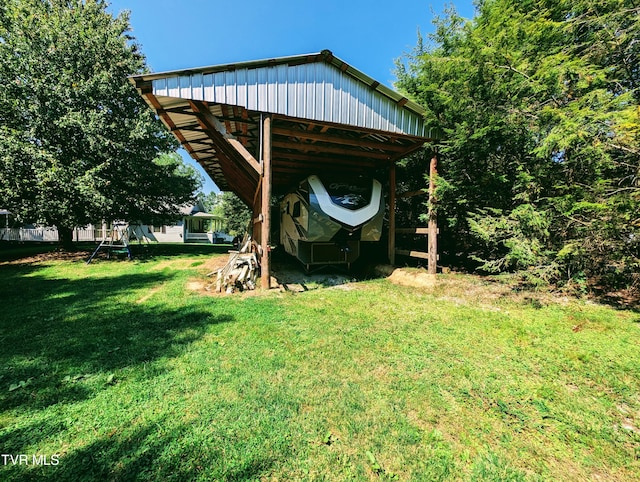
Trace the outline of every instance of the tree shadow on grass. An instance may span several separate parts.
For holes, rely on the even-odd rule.
[[[129,274],[103,278],[79,279],[52,279],[38,275],[38,266],[3,267],[0,289],[3,315],[0,319],[0,409],[5,410],[19,406],[26,409],[41,409],[56,403],[70,403],[90,397],[94,389],[86,387],[108,382],[108,377],[120,369],[175,355],[202,336],[210,325],[234,321],[230,315],[216,315],[196,307],[170,308],[162,304],[137,302],[125,296],[132,290],[155,287],[172,279],[175,274],[164,272]],[[93,378],[94,383],[76,383]]]
[[[116,405],[112,414],[101,412],[111,398],[117,403],[121,383],[125,394],[128,381],[149,380],[139,386],[154,387],[170,367],[164,360],[186,353],[192,343],[202,338],[213,324],[233,322],[234,317],[198,300],[175,304],[162,298],[140,301],[156,287],[185,275],[167,270],[123,274],[105,277],[89,276],[85,279],[53,279],[50,265],[46,274],[38,264],[0,266],[0,306],[3,312],[0,322],[0,412],[0,446],[2,454],[28,454],[30,464],[26,466],[0,466],[0,480],[78,481],[84,480],[255,480],[270,473],[277,461],[294,456],[287,435],[291,428],[290,417],[297,412],[296,405],[286,397],[281,401],[278,394],[272,396],[271,407],[285,406],[283,415],[252,417],[243,415],[264,408],[261,397],[248,397],[247,405],[227,402],[222,396],[193,408],[202,411],[192,425],[186,422],[179,409],[158,403],[149,411],[130,406],[120,415]],[[51,457],[46,448],[54,446],[61,451],[58,465],[38,466],[30,462],[34,453]],[[95,421],[78,420],[79,413],[87,414],[96,409]],[[9,392],[10,387],[21,381],[25,384]],[[93,406],[93,397],[103,405]],[[171,388],[178,400],[180,394]]]
[[[14,261],[28,257],[53,253],[58,249],[56,245],[51,243],[42,244],[38,243],[22,244],[3,241],[5,242],[0,242],[0,262]]]
[[[291,455],[286,447],[281,447],[285,453],[272,451],[272,447],[257,447],[253,440],[227,440],[215,435],[216,428],[212,427],[211,442],[207,443],[193,437],[193,433],[189,426],[176,424],[166,419],[159,419],[152,423],[130,428],[114,434],[96,439],[89,444],[65,454],[55,454],[55,465],[35,465],[30,455],[28,465],[11,465],[0,468],[4,480],[27,481],[144,481],[148,480],[179,481],[199,480],[238,481],[256,480],[268,474],[278,460]]]

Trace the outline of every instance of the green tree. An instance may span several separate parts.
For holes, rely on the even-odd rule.
[[[212,191],[208,193],[199,192],[198,196],[198,200],[202,205],[207,213],[212,214],[216,216],[223,217],[222,206],[222,195],[218,193]],[[211,230],[215,230],[224,229],[223,225],[221,229],[215,221],[210,220],[206,222],[207,229]]]
[[[106,11],[107,4],[100,0],[6,0],[0,9],[0,158],[0,203],[25,220],[57,226],[64,246],[70,246],[72,228],[103,219],[143,220],[152,216],[169,217],[176,214],[176,207],[192,200],[200,180],[172,155],[159,156],[164,152],[175,150],[177,143],[151,112],[127,80],[127,76],[146,71],[145,60],[129,33],[128,13],[123,13],[115,18]]]
[[[221,194],[212,191],[208,193],[199,193],[198,198],[207,212],[212,213],[217,215],[221,215],[221,211],[220,207],[221,201]]]
[[[398,86],[426,107],[428,124],[444,128],[448,138],[441,148],[442,191],[439,195],[439,208],[447,242],[456,251],[482,262],[485,269],[537,269],[553,280],[576,276],[609,276],[630,282],[639,265],[640,187],[638,183],[640,151],[638,69],[640,26],[640,8],[631,0],[565,1],[537,0],[485,0],[477,3],[477,16],[472,20],[464,20],[452,9],[436,20],[436,31],[426,42],[421,38],[415,51],[397,64]]]
[[[220,205],[225,224],[225,231],[232,235],[238,235],[242,236],[250,228],[250,224],[252,217],[252,212],[240,198],[232,192],[227,191],[220,194]]]

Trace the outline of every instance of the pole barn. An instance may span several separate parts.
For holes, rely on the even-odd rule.
[[[129,79],[140,94],[187,151],[203,168],[222,190],[232,190],[254,211],[253,239],[258,242],[262,273],[261,286],[268,289],[270,280],[269,246],[271,196],[283,193],[295,183],[309,175],[323,173],[351,175],[371,173],[380,168],[386,168],[390,179],[389,259],[393,264],[395,255],[395,163],[430,142],[436,141],[436,135],[425,127],[423,108],[361,72],[325,50],[319,53],[134,76]]]

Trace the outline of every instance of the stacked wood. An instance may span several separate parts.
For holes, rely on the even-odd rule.
[[[217,274],[216,287],[216,291],[221,292],[232,293],[237,290],[242,291],[255,289],[259,270],[259,266],[258,257],[253,249],[254,246],[250,238],[243,240],[242,247],[237,251],[229,251],[230,255],[229,260],[223,268],[208,275]]]

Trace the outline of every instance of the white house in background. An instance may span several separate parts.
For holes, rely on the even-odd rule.
[[[223,218],[206,212],[201,203],[195,205],[182,208],[182,219],[171,225],[156,226],[152,225],[147,226],[148,233],[159,242],[182,242],[189,243],[193,242],[216,243],[224,243],[231,242],[233,238],[222,231],[223,222]]]
[[[182,219],[173,224],[158,226],[148,225],[136,226],[136,232],[152,241],[184,243],[198,242],[205,243],[228,243],[232,242],[233,237],[222,231],[223,218],[206,212],[202,204],[182,208]],[[9,228],[9,211],[0,209],[0,216],[4,217],[3,222],[4,227],[0,227],[0,241],[35,242],[57,242],[59,238],[56,227],[23,228]],[[112,223],[104,223],[100,225],[91,225],[75,229],[73,233],[73,241],[101,241],[108,237],[112,227]]]

